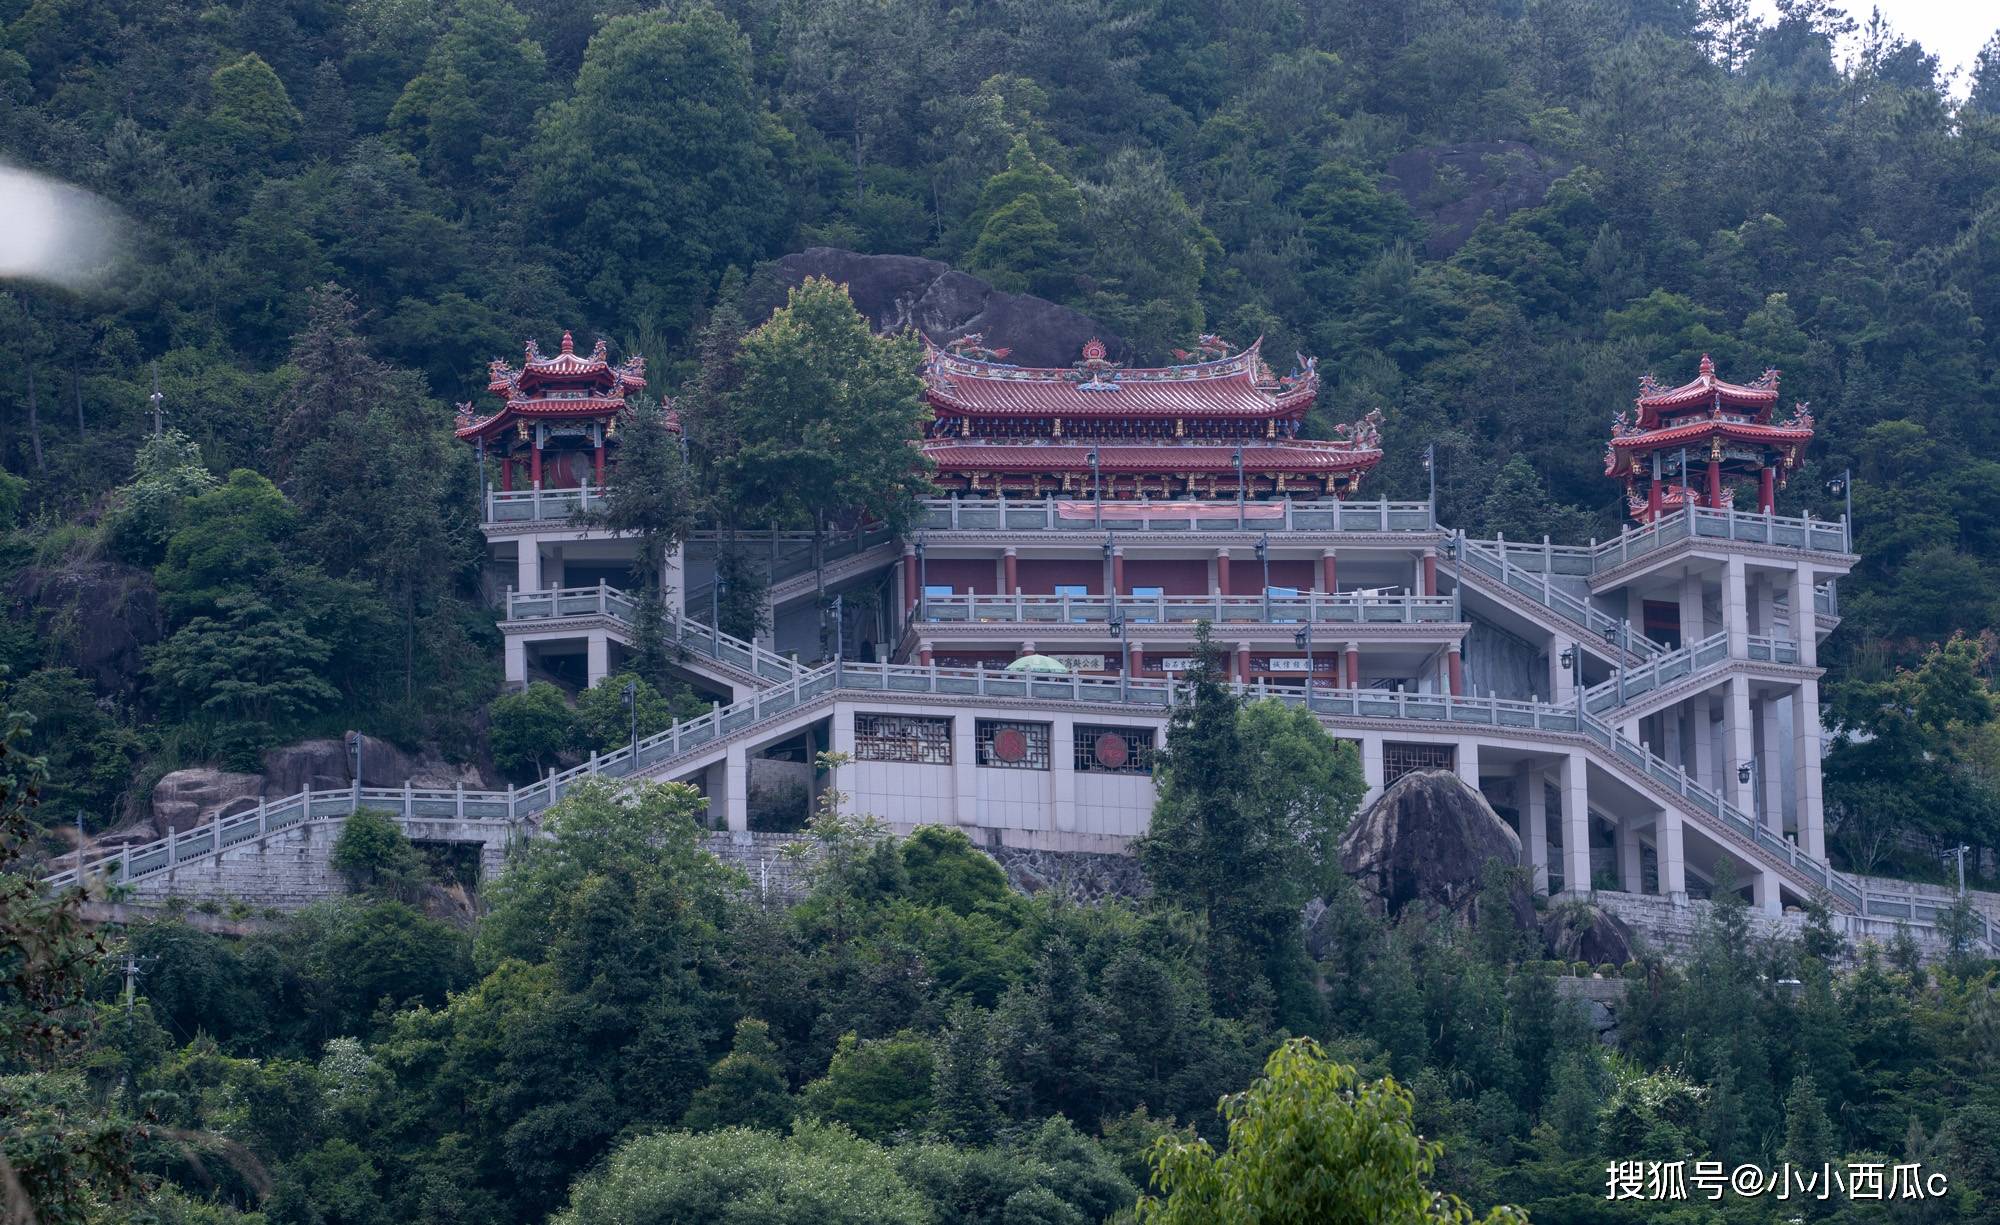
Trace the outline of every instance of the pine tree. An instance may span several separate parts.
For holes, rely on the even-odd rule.
[[[1818,1086],[1810,1075],[1802,1074],[1794,1079],[1785,1100],[1785,1138],[1780,1153],[1781,1159],[1800,1169],[1813,1170],[1839,1157],[1839,1150]]]
[[[956,1002],[936,1046],[936,1060],[932,1086],[934,1103],[928,1130],[958,1144],[983,1145],[991,1142],[1003,1119],[997,1104],[1004,1089],[988,1035],[986,1015],[969,1001]]]
[[[753,1017],[738,1020],[731,1052],[710,1068],[708,1084],[695,1093],[680,1124],[690,1131],[710,1131],[728,1127],[744,1127],[782,1131],[796,1113],[785,1083],[779,1053],[766,1023]]]

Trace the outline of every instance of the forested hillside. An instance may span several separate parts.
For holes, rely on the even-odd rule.
[[[0,0],[0,156],[99,193],[126,215],[128,254],[110,284],[77,293],[10,281],[0,293],[0,684],[16,725],[0,751],[0,869],[140,816],[154,781],[182,765],[246,766],[271,746],[349,729],[458,760],[492,758],[499,639],[479,598],[478,465],[451,420],[526,337],[603,336],[696,426],[754,412],[739,344],[760,265],[811,246],[927,257],[1084,312],[1152,360],[1206,332],[1320,359],[1315,433],[1381,408],[1388,455],[1368,494],[1421,498],[1433,446],[1442,520],[1477,533],[1580,542],[1625,522],[1603,443],[1645,372],[1679,383],[1706,352],[1728,378],[1776,367],[1819,431],[1778,508],[1836,518],[1851,484],[1861,557],[1822,660],[1843,738],[1825,764],[1835,864],[1941,878],[1937,849],[2000,846],[2000,728],[1993,689],[2000,533],[2000,36],[1954,96],[1930,51],[1822,0],[1785,0],[1760,24],[1742,0],[1113,0],[636,2],[632,0]],[[1417,1219],[1432,1187],[1554,1221],[1720,1218],[1604,1203],[1606,1161],[1690,1156],[1737,1162],[1927,1161],[1955,1190],[1907,1220],[1989,1221],[2000,1189],[1999,1005],[1992,968],[1961,942],[1933,969],[1906,943],[1847,968],[1822,921],[1799,942],[1763,942],[1725,899],[1682,968],[1650,956],[1597,972],[1632,983],[1614,1046],[1592,1036],[1547,964],[1508,927],[1377,916],[1323,863],[1261,867],[1223,843],[1150,860],[1159,896],[1095,907],[1018,894],[957,834],[889,842],[835,810],[818,822],[827,862],[800,906],[762,907],[697,844],[698,796],[669,785],[629,805],[583,788],[460,926],[433,916],[455,883],[384,822],[353,821],[344,862],[357,896],[232,940],[169,921],[132,930],[134,999],[67,912],[0,874],[0,1209],[25,1187],[44,1221],[351,1225],[702,1220],[862,1222],[1196,1220],[1236,1179],[1291,1186],[1249,1141],[1221,1168],[1186,1138],[1224,1141],[1215,1101],[1269,1072],[1240,1112],[1340,1103],[1322,1125],[1380,1120],[1400,1146],[1365,1219]],[[1291,797],[1328,838],[1352,815],[1358,763],[1217,692],[1205,787]],[[654,518],[766,528],[785,485],[740,433],[691,429],[693,479]],[[550,722],[625,737],[613,693]],[[1156,1167],[1190,1188],[1178,1208],[1136,1205]],[[1801,1208],[1732,1199],[1729,1220],[1792,1220]],[[1330,894],[1308,957],[1296,903]],[[1357,1087],[1320,1055],[1415,1088]],[[1300,831],[1242,800],[1273,846]],[[1836,1201],[1809,1219],[1880,1220]]]
[[[1088,312],[1153,359],[1205,329],[1322,359],[1321,426],[1383,407],[1389,456],[1378,490],[1418,493],[1422,448],[1436,445],[1443,519],[1475,531],[1578,540],[1619,530],[1618,486],[1602,476],[1602,440],[1644,371],[1681,379],[1705,351],[1736,376],[1779,366],[1786,396],[1811,402],[1820,436],[1780,507],[1839,515],[1828,479],[1851,467],[1863,563],[1841,594],[1846,623],[1832,647],[1836,704],[1849,724],[1892,742],[1875,756],[1939,764],[1922,788],[1889,787],[1879,760],[1830,763],[1831,806],[1948,841],[1995,842],[1985,705],[1902,726],[1889,717],[1891,671],[1956,633],[1984,634],[2000,591],[2000,384],[1987,321],[2000,317],[2000,45],[1983,53],[1963,104],[1946,92],[1933,55],[1871,20],[1845,69],[1832,48],[1857,22],[1821,0],[1789,0],[1763,25],[1732,0],[1206,5],[1130,0],[949,6],[895,3],[680,5],[296,0],[208,5],[18,0],[0,6],[0,151],[114,200],[133,221],[130,258],[110,287],[81,297],[17,285],[0,297],[10,356],[0,374],[12,616],[3,655],[60,768],[55,798],[100,825],[166,769],[342,727],[473,753],[494,654],[472,595],[474,465],[446,436],[452,403],[478,394],[488,359],[567,327],[650,357],[656,390],[689,393],[710,314],[761,261],[814,244],[926,255]],[[156,377],[162,419],[199,450],[145,449]],[[126,607],[130,641],[62,608]],[[202,564],[169,537],[244,533]],[[207,683],[254,660],[252,691],[222,700]],[[1991,673],[1985,644],[1939,666]],[[160,594],[134,593],[134,571],[157,570]]]

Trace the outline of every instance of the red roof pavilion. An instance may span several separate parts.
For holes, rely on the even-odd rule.
[[[1726,477],[1754,477],[1758,482],[1758,513],[1774,513],[1776,489],[1782,488],[1814,432],[1809,405],[1798,403],[1790,419],[1773,421],[1780,372],[1770,368],[1750,384],[1736,384],[1717,378],[1711,357],[1703,355],[1695,380],[1669,390],[1650,375],[1642,377],[1634,415],[1622,412],[1615,418],[1606,454],[1606,474],[1625,482],[1629,513],[1642,524],[1690,504],[1717,509],[1734,507],[1734,489]],[[1705,479],[1696,486],[1692,469],[1698,463],[1706,463]],[[1642,481],[1649,483],[1643,497],[1637,489]]]
[[[1256,344],[1236,353],[1210,335],[1184,365],[1127,369],[1106,360],[1104,345],[1093,339],[1072,368],[1023,368],[1004,363],[1005,352],[982,349],[975,334],[942,348],[926,343],[925,392],[935,414],[922,449],[937,465],[936,483],[947,492],[1020,496],[1091,492],[1101,479],[1105,498],[1237,497],[1240,476],[1245,495],[1351,496],[1365,472],[1380,461],[1379,414],[1342,428],[1334,440],[1301,439],[1297,434],[1319,388],[1315,364],[1303,357],[1295,374],[1274,378]]]
[[[525,464],[525,478],[533,488],[572,488],[589,483],[603,485],[607,445],[614,443],[627,395],[645,389],[644,358],[635,355],[614,366],[608,361],[606,341],[599,339],[588,357],[576,353],[572,334],[565,330],[558,354],[545,358],[532,338],[525,343],[523,364],[517,369],[502,359],[490,362],[488,390],[503,400],[500,409],[486,416],[475,416],[470,402],[459,405],[455,436],[477,443],[500,464],[502,490],[515,488],[516,464]],[[679,431],[678,421],[669,410],[667,427]]]

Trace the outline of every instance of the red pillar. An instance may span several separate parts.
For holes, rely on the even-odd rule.
[[[501,487],[503,491],[513,491],[513,479],[514,461],[510,456],[501,460]]]
[[[1422,559],[1423,595],[1434,596],[1438,594],[1437,571],[1437,557],[1434,549],[1426,549]]]
[[[1247,684],[1251,681],[1250,670],[1250,648],[1248,642],[1238,642],[1236,654],[1236,669],[1238,679]]]
[[[1708,482],[1707,505],[1712,509],[1720,509],[1722,505],[1722,482],[1720,461],[1712,459],[1708,465]]]
[[[600,438],[594,449],[593,459],[594,481],[597,487],[603,488],[605,479],[605,446]]]
[[[1222,595],[1232,594],[1230,580],[1230,556],[1226,549],[1217,552],[1216,565],[1216,580],[1218,593]]]
[[[1345,654],[1345,687],[1352,689],[1360,689],[1360,664],[1358,644],[1351,642],[1347,646]]]
[[[1323,575],[1323,592],[1330,593],[1337,591],[1336,556],[1333,550],[1328,550],[1323,553],[1322,563]]]
[[[541,443],[537,440],[530,449],[530,468],[531,484],[533,488],[540,488],[542,481],[542,461],[543,455]]]
[[[1463,696],[1463,672],[1461,650],[1456,644],[1449,648],[1447,661],[1449,692],[1453,696]]]
[[[1652,481],[1648,498],[1648,523],[1659,521],[1662,510],[1663,489],[1661,480],[1656,478]]]
[[[1111,560],[1111,577],[1113,592],[1123,593],[1125,589],[1124,576],[1124,560],[1122,548],[1114,548]]]
[[[928,642],[921,642],[919,650],[919,663],[923,666],[931,666],[933,662],[933,653],[932,644]]]
[[[906,611],[915,609],[918,603],[918,584],[919,580],[916,556],[914,548],[907,548],[903,554],[904,588]]]
[[[1774,513],[1775,505],[1775,469],[1767,465],[1760,471],[1759,492],[1759,502],[1760,512],[1767,515]]]
[[[1018,589],[1018,560],[1016,550],[1008,547],[1004,552],[1003,556],[1004,578],[1004,589],[1002,594],[1013,595]]]
[[[1129,668],[1129,673],[1134,676],[1142,675],[1144,668],[1144,651],[1143,644],[1133,641],[1129,646],[1130,657]]]

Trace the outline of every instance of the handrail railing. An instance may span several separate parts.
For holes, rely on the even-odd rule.
[[[621,590],[600,582],[597,586],[506,593],[504,612],[507,622],[527,622],[568,617],[603,616],[629,628],[637,626],[637,600]],[[663,618],[668,639],[679,643],[692,654],[705,656],[768,681],[788,682],[801,673],[801,665],[762,646],[719,631],[705,623],[667,610]]]
[[[1847,521],[1816,520],[1809,515],[1793,517],[1689,506],[1675,511],[1644,527],[1623,532],[1616,538],[1596,545],[1591,552],[1593,574],[1599,574],[1675,542],[1692,538],[1728,540],[1840,553],[1851,550]]]
[[[1700,641],[1659,655],[1643,665],[1630,669],[1616,668],[1611,678],[1584,691],[1585,710],[1595,714],[1615,709],[1664,685],[1728,660],[1728,633],[1720,631]]]
[[[943,498],[925,501],[914,526],[931,531],[1023,530],[1113,532],[1262,531],[1435,532],[1429,502],[1345,501],[1337,499],[1296,500],[1287,498],[1245,503],[1223,500],[1198,503],[1119,500],[1103,503],[1103,514],[1089,498],[995,499]]]
[[[1623,649],[1629,654],[1645,658],[1665,653],[1666,648],[1633,629],[1628,623],[1606,615],[1588,602],[1554,585],[1547,570],[1537,575],[1512,563],[1502,554],[1491,551],[1488,543],[1461,536],[1457,538],[1451,554],[1459,566],[1536,601],[1586,631],[1591,638]]]
[[[607,504],[607,493],[596,485],[570,488],[515,490],[511,491],[489,490],[485,493],[484,522],[490,524],[520,522],[551,522],[567,520],[579,510],[599,510]]]
[[[1131,624],[1190,624],[1205,620],[1215,624],[1263,624],[1285,626],[1305,623],[1448,623],[1457,620],[1456,602],[1452,596],[1376,595],[1356,592],[1328,593],[1308,592],[1293,596],[1213,596],[1185,595],[1150,597],[1094,595],[966,595],[921,597],[916,620],[921,623],[1032,623],[1073,624],[1106,623],[1116,615]]]

